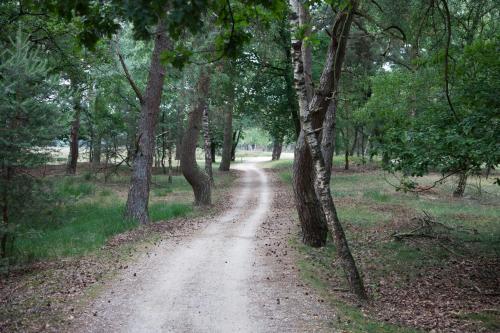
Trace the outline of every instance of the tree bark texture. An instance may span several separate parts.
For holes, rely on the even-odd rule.
[[[224,112],[224,127],[223,140],[222,155],[221,162],[219,168],[220,171],[229,171],[232,154],[233,139],[232,118],[232,105],[233,101],[231,98],[229,102],[226,106]],[[230,92],[230,96],[232,95]]]
[[[315,171],[314,184],[315,192],[319,200],[328,225],[332,232],[339,260],[344,271],[351,291],[361,299],[367,298],[362,280],[351,253],[333,201],[325,168],[325,164],[318,138],[317,128],[313,124],[312,114],[326,112],[329,102],[329,97],[334,90],[340,76],[340,71],[345,53],[347,38],[356,6],[356,1],[352,0],[346,9],[339,12],[336,18],[329,47],[328,52],[319,86],[313,96],[310,105],[308,102],[302,50],[302,40],[292,39],[292,49],[295,85],[299,99],[302,128],[313,162]],[[292,14],[291,23],[295,30],[299,28],[297,10]],[[291,0],[292,8],[296,9],[299,4],[298,0]]]
[[[296,206],[302,232],[303,242],[309,246],[320,247],[326,244],[328,229],[324,215],[314,189],[314,170],[310,153],[305,141],[305,134],[301,128],[298,136],[295,149],[295,155],[293,165],[293,174],[292,181]],[[300,48],[302,68],[304,72],[309,74],[304,74],[304,89],[306,93],[303,101],[299,101],[299,110],[301,106],[301,102],[307,104],[311,101],[313,90],[311,79],[311,67],[306,67],[312,63],[310,59],[304,60],[307,56],[311,57],[310,46],[301,44]],[[309,26],[309,16],[302,4],[298,1],[291,1],[292,7],[295,11],[296,26]],[[315,126],[320,127],[323,121],[321,114],[316,114],[314,118]],[[292,57],[293,50],[291,50],[290,57]],[[293,62],[293,58],[289,59]]]
[[[327,180],[329,183],[331,179],[332,166],[332,162],[335,144],[335,134],[336,118],[337,102],[335,96],[333,96],[332,100],[331,100],[327,110],[323,124],[322,137],[321,147],[323,156],[325,161],[325,169]]]
[[[184,176],[191,186],[193,190],[195,198],[195,205],[200,206],[211,205],[211,184],[209,176],[198,167],[196,160],[196,147],[202,124],[203,112],[207,107],[207,101],[210,81],[210,77],[205,70],[202,70],[198,82],[198,99],[189,115],[188,125],[183,136],[180,163],[181,169]]]
[[[93,147],[92,169],[95,172],[97,172],[99,168],[101,159],[101,132],[100,134],[98,130],[97,132],[92,143]]]
[[[458,183],[456,188],[453,193],[453,196],[458,198],[463,197],[465,190],[468,176],[466,171],[459,173]]]
[[[206,104],[203,110],[203,117],[202,122],[204,142],[205,167],[205,171],[209,177],[210,181],[213,186],[214,182],[212,168],[212,157],[211,146],[212,146],[211,142],[209,125],[209,121],[208,104]]]
[[[279,160],[281,155],[283,143],[283,139],[282,138],[278,138],[273,141],[272,160]]]
[[[125,216],[129,218],[136,219],[139,223],[144,224],[149,222],[148,205],[155,140],[155,130],[160,107],[161,100],[165,75],[165,68],[162,64],[160,59],[161,53],[171,47],[171,43],[162,21],[160,19],[154,38],[154,47],[152,55],[147,84],[144,96],[144,101],[141,106],[141,110],[136,138],[131,183],[127,200]]]
[[[75,112],[73,120],[71,124],[70,139],[69,147],[70,149],[68,162],[67,167],[67,174],[71,175],[75,175],[76,173],[78,157],[79,157],[79,131],[80,127],[81,103],[79,96],[74,103],[74,110]]]
[[[231,157],[231,161],[235,161],[235,154],[236,148],[239,142],[241,135],[242,131],[241,128],[236,131],[233,132],[232,140]]]

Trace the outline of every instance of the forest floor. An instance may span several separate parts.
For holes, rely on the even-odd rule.
[[[500,236],[500,204],[497,186],[471,179],[465,198],[451,198],[453,183],[447,183],[421,195],[398,192],[386,182],[386,176],[375,167],[352,164],[353,170],[344,171],[337,160],[332,181],[332,190],[342,222],[371,297],[369,306],[361,306],[348,295],[342,273],[336,262],[334,245],[316,249],[302,245],[291,185],[291,160],[269,163],[236,163],[231,174],[216,174],[215,205],[209,210],[186,210],[192,200],[190,189],[178,175],[169,186],[162,175],[155,175],[152,193],[152,215],[157,222],[146,227],[98,231],[111,236],[101,239],[81,226],[94,221],[73,216],[71,224],[79,228],[66,231],[88,233],[78,241],[53,249],[42,239],[47,238],[55,245],[55,237],[61,237],[61,228],[46,230],[43,238],[18,243],[18,250],[34,261],[19,266],[0,280],[0,331],[99,332],[177,331],[184,332],[240,331],[265,332],[495,332],[500,331]],[[101,207],[97,214],[109,214],[110,226],[119,222],[112,216],[122,208],[111,203],[123,201],[126,195],[126,175],[110,180],[106,186],[97,183],[92,195],[84,196],[85,186],[76,188],[72,180],[64,180],[62,188],[67,192],[77,192],[78,206],[70,206],[72,211],[81,206]],[[416,230],[427,217],[432,220],[430,229],[418,229],[429,233],[421,237],[404,237],[398,241],[393,235]],[[422,180],[430,184],[439,177],[433,174]],[[39,259],[29,252],[44,254]],[[67,252],[67,247],[76,248],[75,252]]]
[[[467,190],[463,198],[452,198],[455,182],[451,180],[429,191],[419,194],[399,192],[389,183],[397,183],[396,179],[384,173],[376,166],[353,163],[350,170],[344,170],[341,159],[336,159],[334,165],[331,188],[340,218],[371,297],[370,306],[361,308],[349,297],[343,274],[336,262],[335,248],[331,242],[324,248],[314,249],[303,245],[299,237],[291,238],[290,243],[300,254],[298,264],[303,280],[317,291],[331,306],[337,314],[335,327],[346,332],[500,332],[500,187],[494,183],[495,174],[488,179],[470,178]],[[291,161],[285,160],[266,164],[289,187],[287,192],[291,198]],[[436,173],[417,180],[423,185],[428,185],[441,178]],[[298,221],[293,206],[286,214]],[[397,234],[404,235],[398,240]]]

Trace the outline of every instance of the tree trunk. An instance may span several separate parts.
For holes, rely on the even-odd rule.
[[[79,139],[80,119],[81,111],[80,98],[78,97],[75,101],[74,108],[75,114],[71,125],[70,140],[69,146],[70,150],[69,155],[67,167],[67,175],[75,175],[76,173],[77,164],[79,153]]]
[[[305,133],[301,131],[295,147],[295,155],[293,165],[293,174],[292,181],[297,212],[302,230],[302,241],[306,244],[313,247],[320,247],[326,244],[328,229],[324,215],[315,193],[313,184],[314,180],[314,171],[312,167],[312,160],[305,141]]]
[[[305,133],[305,140],[312,158],[315,172],[314,183],[314,190],[323,210],[327,223],[333,234],[337,252],[342,267],[346,275],[350,290],[361,299],[367,299],[362,280],[351,253],[341,224],[339,220],[330,190],[330,185],[327,179],[324,160],[318,140],[318,135],[312,116],[316,113],[326,112],[329,104],[329,96],[336,90],[346,49],[347,39],[357,2],[352,0],[346,8],[338,13],[335,20],[328,52],[319,86],[310,103],[308,103],[306,78],[302,53],[302,40],[292,39],[292,50],[294,69],[295,86],[299,99],[299,104],[302,121],[302,133]],[[300,29],[298,10],[301,6],[299,0],[290,0],[292,7],[294,11],[291,16],[291,22],[295,32]]]
[[[349,151],[348,147],[346,147],[345,152],[345,163],[344,168],[345,170],[349,170]]]
[[[240,129],[234,132],[232,137],[232,141],[231,154],[231,161],[235,161],[235,154],[236,148],[239,142],[241,135],[241,127]]]
[[[203,111],[202,123],[203,131],[204,142],[205,164],[205,171],[209,177],[211,183],[213,186],[214,182],[212,168],[212,163],[211,142],[209,128],[209,119],[208,106],[207,104]]]
[[[316,195],[313,182],[315,176],[311,156],[305,141],[305,133],[301,127],[297,140],[293,165],[293,177],[292,181],[297,212],[301,226],[303,242],[308,245],[314,247],[320,247],[326,244],[328,229],[324,215]],[[311,60],[303,58],[311,57],[310,44],[304,45],[300,44],[299,49],[304,77],[304,85],[305,95],[302,101],[299,100],[299,110],[302,105],[308,105],[312,99],[313,89],[311,80],[311,68],[307,66],[311,64]],[[308,14],[305,8],[299,2],[294,0],[292,5],[296,10],[298,22],[302,27],[308,27],[310,23]],[[323,115],[319,113],[315,115],[315,126],[320,127],[323,122]],[[306,28],[306,33],[310,32],[310,28]],[[290,56],[293,56],[293,49],[291,49]]]
[[[282,138],[278,138],[273,141],[272,160],[279,160],[281,155],[282,150],[283,140]]]
[[[229,171],[232,154],[233,136],[232,138],[233,133],[232,126],[232,99],[226,106],[224,112],[224,131],[223,138],[222,157],[221,162],[219,168],[220,171]]]
[[[331,176],[333,155],[334,151],[335,143],[335,134],[336,116],[337,102],[335,96],[334,96],[329,105],[327,110],[323,124],[322,137],[321,147],[323,156],[325,161],[325,169],[327,180],[330,183]]]
[[[463,197],[465,190],[467,182],[468,175],[466,171],[459,173],[459,177],[457,186],[453,193],[453,196],[458,198]]]
[[[171,44],[161,20],[160,20],[155,34],[153,51],[144,98],[142,103],[135,149],[130,189],[128,195],[125,216],[128,218],[137,219],[139,223],[144,224],[149,222],[148,206],[153,157],[155,140],[155,131],[158,115],[159,113],[165,75],[165,69],[160,60],[162,52],[170,48]]]
[[[201,71],[198,83],[198,99],[193,109],[190,113],[187,127],[182,142],[181,157],[180,162],[182,173],[192,187],[195,198],[195,205],[204,206],[211,204],[211,184],[209,176],[198,167],[196,160],[196,147],[202,123],[203,112],[207,107],[207,100],[210,81],[210,76],[203,70]]]
[[[169,145],[168,150],[168,183],[171,184],[172,184],[172,147],[173,146]]]
[[[215,143],[211,142],[210,152],[211,154],[211,159],[212,163],[216,163],[216,147]]]
[[[93,148],[92,169],[94,172],[98,172],[100,164],[101,158],[101,140],[102,142],[101,136],[101,132],[100,134],[99,131],[95,134],[94,140],[92,142]]]

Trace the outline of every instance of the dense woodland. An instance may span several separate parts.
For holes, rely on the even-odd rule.
[[[377,297],[370,282],[364,283],[367,257],[359,265],[356,239],[345,228],[344,211],[336,206],[343,192],[370,183],[372,173],[345,188],[333,179],[338,173],[376,170],[383,181],[377,186],[407,198],[437,193],[453,207],[474,197],[488,213],[488,240],[498,242],[498,166],[500,162],[500,4],[493,0],[330,0],[326,1],[206,0],[179,1],[7,0],[0,2],[0,204],[2,208],[0,267],[5,275],[33,262],[84,254],[103,245],[110,236],[156,221],[183,215],[192,205],[163,206],[155,198],[157,192],[192,191],[196,211],[214,205],[214,192],[230,183],[229,168],[257,150],[275,162],[285,151],[293,156],[282,178],[291,183],[296,211],[290,216],[300,224],[300,241],[311,251],[322,248],[335,249],[330,261],[338,264],[354,300],[365,305]],[[87,248],[73,251],[70,239],[83,229],[64,226],[80,216],[87,216],[82,221],[98,229],[109,219],[109,227]],[[412,237],[433,238],[434,227],[444,226],[431,215],[423,215],[424,227],[394,234],[398,241]],[[35,245],[48,229],[53,233],[49,242],[64,243],[60,253],[45,256]],[[104,202],[111,191],[119,193],[116,206],[104,208],[85,198],[98,187]],[[496,242],[493,258],[498,261],[498,246]],[[475,226],[463,224],[464,228],[476,231]]]

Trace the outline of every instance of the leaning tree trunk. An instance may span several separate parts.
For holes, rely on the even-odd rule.
[[[324,246],[327,238],[328,228],[324,215],[314,189],[314,171],[311,156],[306,144],[304,131],[301,129],[298,136],[295,149],[295,153],[293,165],[293,174],[292,181],[296,206],[302,232],[303,242],[309,246],[318,247]],[[311,59],[305,59],[311,57],[310,45],[300,45],[301,58],[303,71],[308,74],[304,74],[305,103],[309,103],[313,94],[313,89],[311,79]],[[296,5],[298,23],[305,28],[304,33],[309,33],[310,29],[307,28],[310,23],[309,15],[304,7],[297,0]],[[321,126],[323,121],[323,115],[317,113],[314,118],[316,127]],[[293,62],[292,56],[293,50],[290,51],[290,61]]]
[[[235,161],[236,157],[235,154],[237,145],[238,145],[241,135],[241,128],[239,129],[233,133],[232,138],[231,157],[231,161]]]
[[[323,156],[325,161],[325,166],[326,178],[328,182],[330,182],[331,176],[332,166],[332,162],[335,144],[335,131],[336,119],[337,101],[334,95],[328,107],[323,124],[322,137],[321,147]]]
[[[213,186],[214,182],[212,168],[212,158],[210,133],[209,124],[209,119],[208,106],[207,104],[203,111],[202,123],[203,131],[204,143],[205,165],[205,171],[209,177],[211,183]]]
[[[326,112],[329,104],[329,98],[336,90],[346,49],[347,39],[356,6],[356,0],[351,0],[347,8],[339,12],[335,20],[327,56],[318,89],[309,103],[307,98],[306,81],[302,51],[302,41],[292,37],[292,50],[294,69],[295,86],[299,100],[299,104],[302,121],[302,129],[313,161],[315,173],[314,182],[314,188],[329,227],[332,231],[337,252],[342,267],[346,275],[350,290],[361,299],[367,298],[362,280],[351,253],[341,224],[338,217],[331,193],[325,168],[325,164],[318,138],[317,128],[313,123],[313,117],[314,113]],[[292,26],[296,32],[300,27],[298,14],[299,0],[290,0],[294,12],[291,17]]]
[[[77,163],[79,154],[79,142],[78,144],[79,139],[80,119],[81,112],[80,97],[75,100],[74,108],[75,112],[73,120],[71,124],[70,141],[69,147],[70,149],[67,167],[67,174],[72,175],[76,174]]]
[[[165,68],[161,62],[161,56],[162,52],[170,48],[171,44],[161,20],[160,19],[155,35],[154,44],[154,48],[151,61],[147,84],[144,96],[141,100],[141,109],[134,155],[133,168],[130,187],[127,200],[125,216],[129,218],[136,219],[142,224],[149,223],[148,205],[155,140],[155,130],[160,107],[161,100],[165,75]]]
[[[230,167],[231,158],[232,152],[233,139],[232,134],[233,136],[232,123],[232,100],[230,100],[224,111],[224,131],[223,138],[222,157],[221,162],[219,168],[220,171],[229,171]]]
[[[207,72],[202,69],[198,82],[198,99],[193,109],[189,115],[188,125],[185,131],[182,143],[180,164],[183,175],[190,184],[193,190],[195,198],[195,205],[200,206],[206,206],[211,204],[211,182],[209,176],[198,167],[196,160],[196,147],[200,130],[202,124],[203,112],[207,107],[207,101],[210,82],[210,78]]]
[[[468,176],[466,171],[459,173],[459,177],[457,186],[453,193],[453,196],[456,197],[463,197],[465,190]]]

